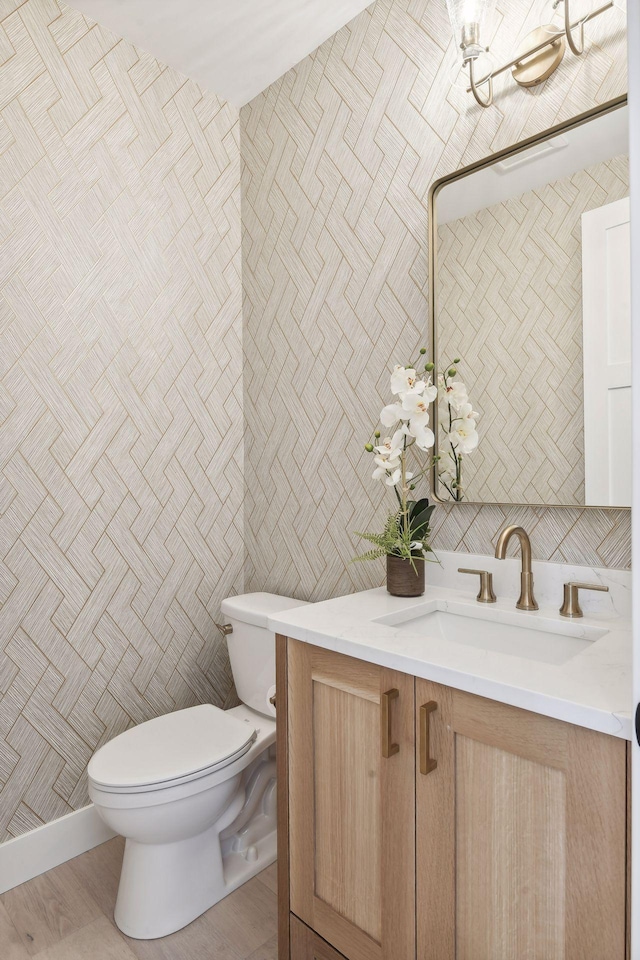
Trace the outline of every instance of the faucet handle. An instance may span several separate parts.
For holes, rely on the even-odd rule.
[[[480,588],[476,598],[478,602],[485,603],[492,603],[496,602],[496,596],[493,589],[493,576],[491,572],[484,570],[479,570],[464,568],[458,568],[458,573],[477,575],[480,577]]]
[[[564,584],[564,598],[562,606],[559,611],[562,616],[570,618],[579,618],[583,617],[583,612],[579,603],[579,590],[582,589],[594,591],[608,592],[610,587],[597,584],[593,584],[575,581],[571,581]]]

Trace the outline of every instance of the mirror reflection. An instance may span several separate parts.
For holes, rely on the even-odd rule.
[[[451,383],[462,382],[477,421],[478,444],[467,455],[452,448],[452,425],[441,420],[438,430],[437,494],[442,501],[607,506],[630,506],[631,486],[630,267],[628,140],[628,110],[624,104],[469,172],[458,173],[435,189],[433,199],[433,331],[437,372]],[[459,478],[452,483],[452,451],[459,460]]]

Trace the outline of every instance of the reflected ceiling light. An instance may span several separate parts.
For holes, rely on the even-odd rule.
[[[566,44],[577,57],[584,53],[584,25],[614,6],[613,0],[606,3],[580,18],[572,20],[570,10],[570,0],[554,0],[553,10],[564,4],[564,28],[549,24],[541,26],[528,35],[512,60],[478,78],[475,73],[476,62],[481,54],[487,52],[486,39],[490,33],[496,0],[446,0],[454,37],[462,49],[463,65],[469,68],[469,86],[466,92],[471,92],[480,107],[490,107],[493,102],[493,81],[496,76],[510,69],[515,80],[522,86],[534,86],[546,80],[558,67],[564,56]]]

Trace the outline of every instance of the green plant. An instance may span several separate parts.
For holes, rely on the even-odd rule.
[[[426,553],[434,553],[428,542],[430,534],[430,519],[434,509],[426,497],[417,501],[406,501],[406,511],[401,505],[397,512],[389,516],[382,534],[357,532],[356,535],[374,544],[374,548],[354,558],[354,562],[373,560],[389,555],[411,560],[415,569],[415,559],[432,559],[426,557]]]

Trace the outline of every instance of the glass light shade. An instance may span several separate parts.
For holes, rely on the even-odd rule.
[[[446,0],[450,20],[455,40],[461,47],[464,61],[477,58],[486,49],[494,15],[496,0]]]

